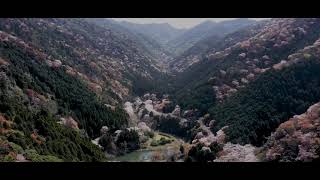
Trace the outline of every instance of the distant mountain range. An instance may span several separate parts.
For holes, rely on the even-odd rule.
[[[184,29],[178,29],[173,27],[167,23],[155,24],[137,24],[124,21],[118,23],[125,27],[131,30],[132,31],[143,34],[155,40],[162,45],[164,45],[168,43],[170,41],[178,37],[188,30]]]
[[[320,122],[320,62],[320,18],[276,18],[264,21],[255,21],[247,19],[240,19],[225,21],[219,23],[208,21],[189,29],[177,29],[167,24],[138,24],[115,21],[103,18],[0,18],[0,161],[31,162],[91,161],[108,161],[115,156],[122,156],[140,149],[151,148],[155,152],[148,154],[148,160],[156,161],[318,161],[320,156],[319,126]],[[166,136],[160,133],[168,133],[175,136]]]
[[[206,39],[211,36],[222,37],[241,28],[254,23],[256,22],[254,20],[244,19],[237,19],[235,20],[225,21],[217,23],[212,21],[206,21],[192,28],[185,32],[181,35],[170,41],[167,44],[169,47],[175,49],[175,54],[178,55],[182,54],[185,51],[190,48],[198,42],[198,41]]]
[[[124,21],[120,22],[114,22],[126,28],[130,31],[135,33],[136,35],[144,37],[145,41],[153,42],[152,46],[151,44],[146,44],[147,47],[152,47],[151,49],[155,50],[154,46],[159,50],[157,54],[163,54],[167,55],[164,62],[172,62],[169,66],[175,66],[182,57],[180,56],[185,56],[191,52],[194,51],[200,54],[205,51],[210,47],[212,43],[219,42],[217,41],[232,32],[236,32],[237,30],[247,26],[252,25],[256,23],[256,21],[242,18],[244,19],[240,19],[225,21],[218,23],[211,21],[206,21],[190,29],[177,29],[166,23],[158,24],[137,24]],[[171,60],[175,57],[173,61]],[[154,44],[157,42],[157,45]]]

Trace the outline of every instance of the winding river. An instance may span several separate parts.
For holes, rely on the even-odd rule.
[[[159,139],[163,137],[169,138],[173,140],[172,142],[164,145],[155,146],[151,146],[150,143],[152,140],[151,138],[147,144],[146,148],[137,150],[127,154],[113,158],[110,159],[110,161],[115,162],[163,162],[171,160],[172,157],[175,157],[174,161],[183,161],[182,157],[181,159],[180,145],[185,145],[185,143],[183,140],[168,134],[156,132],[155,135],[156,136],[152,139]]]

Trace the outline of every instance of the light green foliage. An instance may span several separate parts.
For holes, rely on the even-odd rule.
[[[156,139],[152,140],[151,144],[149,145],[154,146],[164,145],[172,142],[173,140],[169,138],[162,137],[158,140]]]
[[[26,158],[34,162],[62,162],[63,160],[51,155],[46,155],[48,156],[43,155],[39,155],[36,150],[32,149],[27,149],[25,152],[25,154]]]
[[[16,160],[10,155],[6,155],[3,160],[5,162],[12,162]]]
[[[9,143],[9,144],[15,153],[20,154],[24,153],[23,152],[23,148],[20,146],[14,143],[10,142]]]

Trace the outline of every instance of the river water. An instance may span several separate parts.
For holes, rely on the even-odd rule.
[[[175,161],[184,161],[180,158],[179,160],[179,157],[181,157],[180,146],[186,143],[182,140],[173,136],[168,135],[166,134],[165,136],[170,138],[173,139],[173,142],[163,145],[156,146],[154,147],[149,145],[144,149],[140,149],[124,155],[115,157],[111,159],[110,160],[110,161],[129,162],[164,162],[169,160],[173,157],[175,157]],[[161,135],[157,133],[156,137],[154,138],[158,139],[164,136],[164,135],[164,134]]]

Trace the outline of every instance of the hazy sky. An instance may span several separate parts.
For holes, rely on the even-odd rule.
[[[177,28],[189,28],[201,23],[207,20],[211,20],[213,21],[220,22],[222,21],[235,19],[237,18],[113,18],[114,20],[121,21],[127,21],[135,23],[145,24],[146,23],[168,23],[173,26]],[[251,19],[257,20],[261,20],[270,19],[268,18],[248,18]]]

